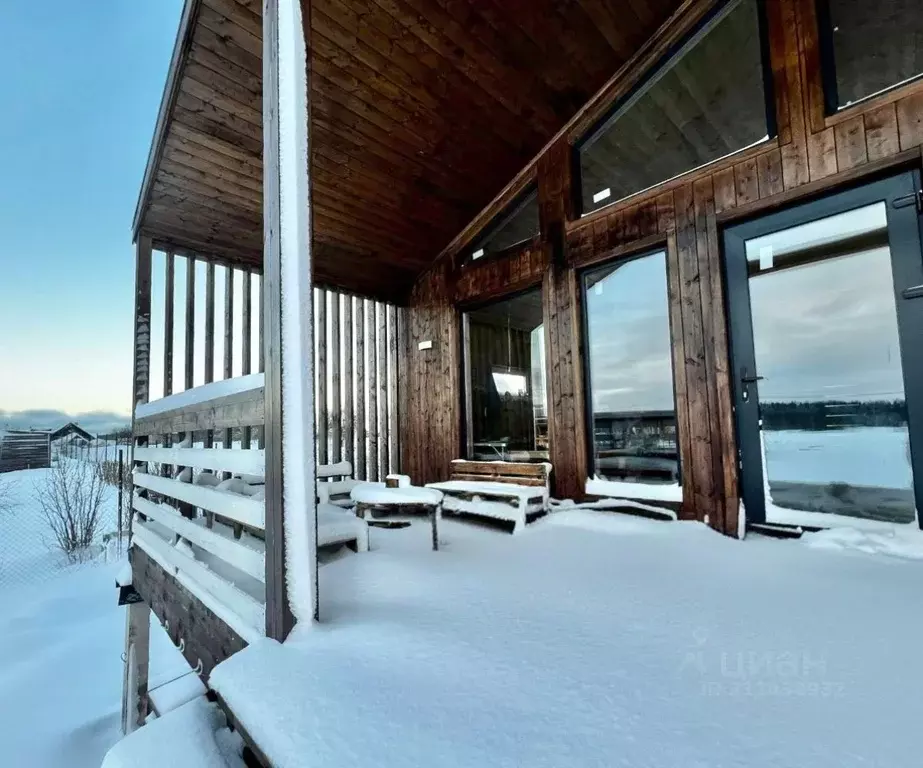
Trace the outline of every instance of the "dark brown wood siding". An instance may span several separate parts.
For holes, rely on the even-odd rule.
[[[814,0],[780,0],[766,4],[778,137],[579,219],[573,212],[571,147],[594,121],[682,31],[684,20],[675,20],[596,96],[530,166],[538,178],[541,213],[551,452],[557,496],[582,497],[586,463],[578,270],[592,264],[659,245],[667,248],[681,460],[684,468],[683,517],[708,521],[715,529],[734,536],[738,523],[737,449],[734,428],[720,238],[722,223],[814,196],[902,166],[920,167],[923,138],[923,83],[918,81],[828,117],[824,114]],[[479,268],[486,276],[475,280],[469,268],[455,272],[449,265],[479,231],[472,225],[418,282],[406,317],[412,357],[418,356],[416,341],[435,336],[434,326],[452,341],[433,366],[411,360],[405,371],[408,381],[404,433],[427,437],[420,453],[415,442],[405,446],[405,467],[413,466],[416,483],[445,477],[448,460],[457,455],[460,391],[455,312],[444,286],[457,282],[456,302],[498,298],[522,288],[521,272],[512,263],[522,255],[509,254]],[[526,171],[474,221],[488,222],[534,175]],[[706,3],[692,3],[685,25],[690,27]],[[437,413],[450,420],[445,430],[431,428]]]

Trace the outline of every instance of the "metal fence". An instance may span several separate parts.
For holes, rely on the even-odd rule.
[[[88,562],[117,559],[123,555],[127,546],[129,470],[128,466],[130,437],[123,435],[98,435],[92,440],[64,440],[52,446],[51,467],[10,472],[0,475],[0,606],[9,592],[54,578],[70,568],[80,568]],[[87,494],[77,490],[77,483],[83,483],[84,490],[98,484],[99,505],[93,512],[91,504],[64,509],[66,504],[54,504],[52,490],[57,480],[57,498],[69,493],[71,501]],[[87,513],[82,515],[74,511],[80,509]],[[66,541],[62,546],[62,530]]]

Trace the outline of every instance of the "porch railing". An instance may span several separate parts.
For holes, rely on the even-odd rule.
[[[263,374],[255,374],[202,386],[137,407],[134,430],[133,508],[132,547],[136,547],[246,642],[265,631],[265,551],[264,450],[249,446],[253,429],[263,427]],[[190,648],[187,657],[193,665],[205,659],[221,660],[222,652],[214,648]],[[191,641],[208,643],[207,637],[182,636],[182,628],[166,626],[174,641],[185,649]],[[157,612],[157,601],[142,593],[153,586],[142,584],[139,590]],[[168,600],[184,603],[180,595],[169,595]],[[220,448],[215,445],[216,435],[221,435]],[[163,623],[170,620],[157,613]]]

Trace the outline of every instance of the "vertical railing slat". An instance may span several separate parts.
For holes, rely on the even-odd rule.
[[[326,301],[327,291],[322,289],[315,289],[315,342],[317,350],[316,358],[317,364],[315,372],[316,394],[316,428],[317,436],[316,447],[318,464],[326,464],[328,455],[328,416],[327,393],[327,324]]]
[[[356,298],[355,307],[355,379],[356,383],[354,416],[355,434],[355,461],[354,466],[356,479],[367,480],[366,465],[367,448],[366,439],[366,423],[365,400],[366,389],[365,368],[365,344],[366,330],[364,306],[365,300]]]
[[[330,461],[334,463],[341,461],[342,455],[342,439],[341,374],[340,323],[340,293],[331,290],[330,295],[329,324],[329,340],[328,364],[330,372],[330,438],[331,450]]]
[[[346,295],[343,301],[343,323],[342,327],[343,337],[343,437],[343,459],[353,464],[355,456],[355,437],[353,359],[353,308],[354,300],[352,296]]]

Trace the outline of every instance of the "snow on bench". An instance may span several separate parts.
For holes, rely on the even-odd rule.
[[[340,507],[352,508],[354,504],[350,495],[353,489],[370,483],[366,481],[357,480],[352,477],[353,467],[349,461],[342,461],[337,463],[317,465],[317,494],[319,503],[328,503]]]
[[[317,507],[318,529],[318,546],[326,546],[355,543],[356,552],[369,551],[369,539],[368,524],[363,520],[358,518],[350,511],[328,503],[319,503]]]
[[[444,495],[443,510],[453,512],[461,512],[513,522],[515,533],[523,529],[530,514],[544,514],[548,509],[551,465],[546,463],[490,462],[454,460],[451,467],[450,481],[427,484],[427,488],[439,489]]]

